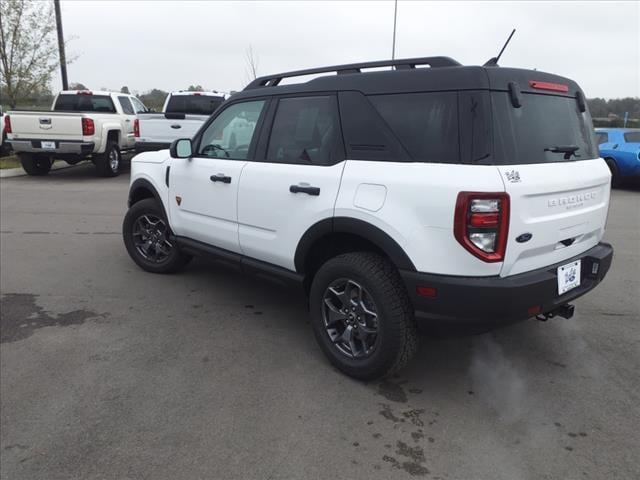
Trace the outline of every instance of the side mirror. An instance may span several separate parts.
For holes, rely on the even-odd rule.
[[[173,158],[188,158],[192,156],[192,146],[191,139],[185,138],[173,141],[170,147],[170,156]]]

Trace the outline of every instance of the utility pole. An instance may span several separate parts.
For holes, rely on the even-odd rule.
[[[397,12],[398,0],[395,0],[394,11],[393,33],[392,54],[392,60],[396,59],[395,58],[395,54],[396,34],[396,26]]]
[[[68,90],[68,82],[66,64],[66,59],[64,43],[64,39],[62,25],[61,13],[60,4],[60,0],[54,0],[55,13],[56,21],[60,63],[62,84],[64,90]]]

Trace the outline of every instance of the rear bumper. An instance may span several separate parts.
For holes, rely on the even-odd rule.
[[[400,272],[413,303],[418,322],[442,321],[463,324],[476,323],[497,324],[514,322],[532,317],[537,313],[547,313],[583,295],[597,286],[606,275],[610,267],[614,251],[610,244],[601,243],[586,252],[557,264],[540,269],[508,277],[468,277],[436,275],[404,271]],[[558,295],[557,276],[557,267],[578,259],[582,260],[580,286],[562,295]],[[435,298],[425,297],[417,294],[418,285],[436,289]],[[539,306],[539,312],[531,310]]]
[[[45,149],[41,148],[41,142],[46,140],[9,140],[6,142],[10,143],[14,152],[42,153],[49,154],[72,154],[87,155],[92,154],[95,146],[94,142],[72,141],[68,141],[50,140],[55,142],[55,149]]]
[[[139,153],[147,151],[157,151],[167,149],[170,147],[170,143],[162,142],[135,142],[135,153]]]

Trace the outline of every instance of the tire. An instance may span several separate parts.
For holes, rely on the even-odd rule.
[[[612,188],[618,188],[621,184],[621,180],[618,168],[616,163],[613,158],[605,158],[605,161],[611,172],[612,177],[611,180],[611,184]]]
[[[332,364],[347,375],[362,380],[371,380],[390,375],[404,367],[417,351],[418,338],[412,305],[396,268],[386,259],[371,252],[359,252],[340,255],[329,260],[320,268],[312,282],[310,297],[311,320],[314,333],[320,347]],[[351,317],[352,334],[360,336],[348,347],[345,340],[349,319],[332,321],[341,316],[337,312],[343,300],[351,307],[355,318]],[[352,296],[360,298],[359,307],[354,311]],[[376,321],[372,321],[371,311],[376,313]]]
[[[100,176],[107,177],[113,177],[119,174],[122,162],[122,156],[117,142],[113,141],[108,141],[104,153],[97,155],[94,161],[97,170]]]
[[[131,206],[125,216],[123,224],[123,238],[127,251],[136,264],[146,271],[153,273],[172,273],[180,270],[193,258],[180,250],[171,238],[171,232],[163,210],[155,199],[149,198],[140,201]]]
[[[27,153],[19,153],[18,156],[20,160],[22,167],[29,176],[43,176],[48,174],[52,166],[52,162],[49,157]]]

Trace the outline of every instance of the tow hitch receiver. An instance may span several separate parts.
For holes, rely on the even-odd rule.
[[[545,321],[549,319],[554,317],[559,316],[563,318],[568,319],[572,318],[574,314],[575,306],[571,304],[565,304],[549,312],[542,314],[536,316],[536,320]]]

